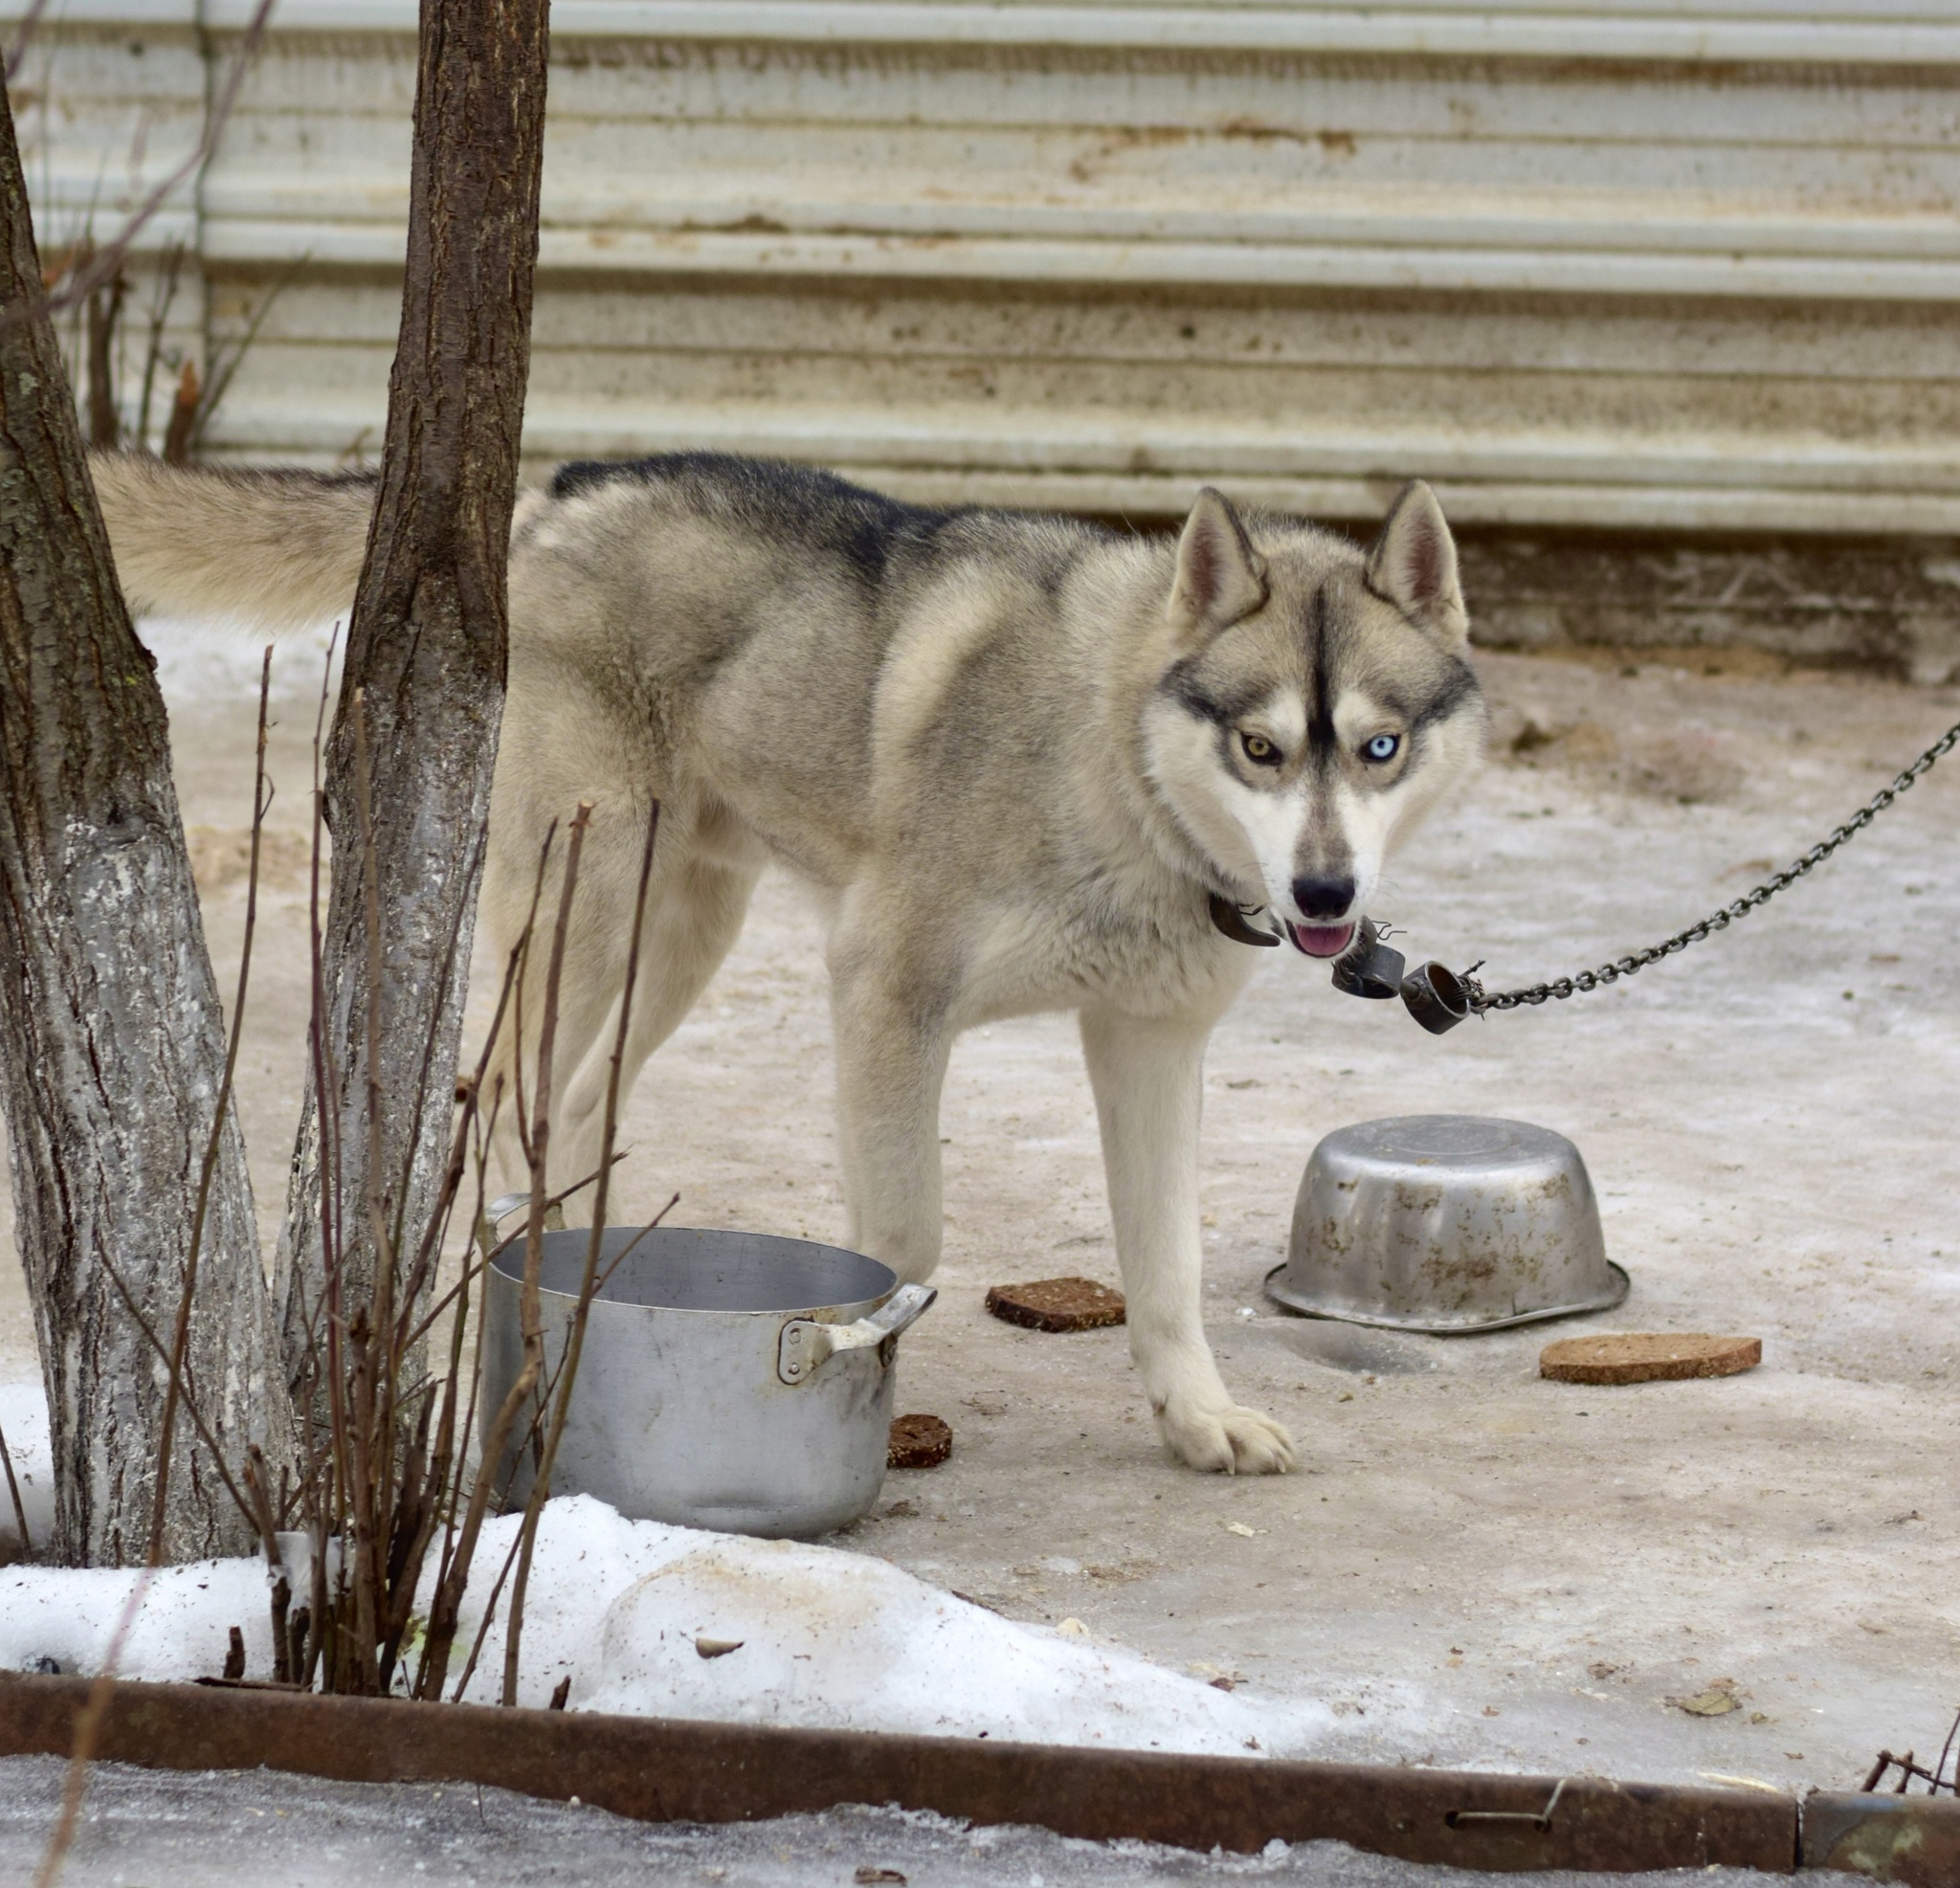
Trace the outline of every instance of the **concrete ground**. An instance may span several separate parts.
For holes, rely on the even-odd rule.
[[[877,1515],[837,1539],[1021,1618],[1061,1621],[1223,1682],[1329,1699],[1342,1716],[1328,1757],[1791,1786],[1856,1784],[1879,1746],[1935,1748],[1960,1700],[1951,1449],[1960,1401],[1952,1323],[1960,1297],[1953,1098],[1959,1074],[1960,760],[1953,760],[1834,863],[1736,929],[1614,990],[1428,1037],[1396,1006],[1355,1003],[1291,951],[1262,954],[1252,990],[1214,1039],[1204,1157],[1211,1332],[1235,1390],[1293,1426],[1303,1472],[1276,1480],[1200,1477],[1161,1455],[1117,1331],[1046,1338],[985,1316],[988,1284],[1072,1272],[1116,1280],[1090,1098],[1069,1021],[1041,1017],[977,1032],[956,1051],[944,1111],[947,1245],[938,1307],[903,1341],[900,1405],[949,1419],[956,1452],[938,1471],[893,1474]],[[1377,901],[1415,955],[1487,960],[1494,986],[1578,968],[1674,930],[1803,850],[1960,714],[1956,692],[1650,651],[1637,659],[1481,656],[1499,711],[1495,764],[1418,841]],[[1277,1315],[1260,1295],[1314,1141],[1343,1122],[1422,1110],[1513,1115],[1568,1132],[1586,1153],[1632,1297],[1616,1313],[1578,1323],[1451,1341],[1402,1337]],[[823,976],[813,918],[787,880],[769,877],[737,952],[633,1098],[622,1216],[679,1190],[681,1222],[840,1236]],[[262,922],[241,1088],[263,1222],[277,1217],[299,1091],[306,956],[299,868],[311,709],[289,700],[275,750],[283,842]],[[243,899],[222,859],[249,807],[251,708],[192,677],[181,685],[174,722],[186,816],[203,834],[212,947],[229,987]],[[1758,1334],[1763,1366],[1732,1380],[1587,1390],[1537,1377],[1544,1342],[1589,1327]],[[0,1382],[34,1370],[17,1273],[0,1275]],[[1736,1708],[1695,1716],[1675,1702],[1714,1691]]]
[[[1479,1888],[1490,1876],[1361,1855],[1338,1843],[1275,1844],[1258,1856],[1202,1855],[1143,1843],[1094,1844],[1027,1828],[975,1829],[938,1816],[861,1807],[735,1826],[642,1825],[590,1808],[543,1803],[498,1789],[451,1785],[357,1786],[266,1772],[155,1773],[106,1764],[93,1768],[76,1842],[61,1878],[65,1888],[353,1888],[412,1883],[417,1888],[524,1888],[548,1882],[619,1888],[651,1880],[760,1888],[828,1888],[869,1881],[924,1888],[1145,1888],[1145,1884],[1270,1884],[1272,1888]],[[56,1758],[0,1759],[0,1878],[27,1881],[58,1817],[67,1766]],[[1542,1888],[1662,1888],[1679,1875],[1574,1875],[1563,1871],[1530,1877]],[[1775,1877],[1714,1868],[1693,1877],[1707,1888],[1766,1888]]]

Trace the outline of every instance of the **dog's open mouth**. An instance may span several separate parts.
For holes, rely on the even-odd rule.
[[[1289,921],[1282,921],[1287,937],[1297,950],[1310,957],[1325,959],[1337,957],[1347,950],[1353,940],[1356,926],[1351,923],[1335,926],[1314,926],[1294,924]]]

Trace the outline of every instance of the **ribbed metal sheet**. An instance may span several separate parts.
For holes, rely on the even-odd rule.
[[[1332,515],[1366,515],[1409,473],[1432,476],[1459,519],[1539,524],[1939,534],[1960,531],[1960,367],[1950,306],[1960,296],[1960,13],[1924,0],[1406,1],[1394,7],[863,0],[559,0],[555,28],[528,452],[536,458],[708,444],[821,460],[912,494],[1164,515],[1207,478],[1252,498]],[[154,233],[195,236],[220,334],[282,287],[213,430],[222,454],[330,461],[372,452],[381,433],[406,207],[414,8],[401,0],[287,0],[210,169]],[[74,0],[39,42],[54,51],[40,106],[19,110],[32,187],[51,216],[130,200],[184,148],[251,8],[246,0]]]

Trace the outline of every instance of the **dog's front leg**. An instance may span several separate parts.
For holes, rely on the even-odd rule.
[[[1125,1289],[1130,1347],[1164,1439],[1173,1452],[1193,1468],[1230,1473],[1283,1473],[1297,1462],[1293,1442],[1280,1423],[1234,1403],[1219,1376],[1203,1331],[1198,1157],[1203,1052],[1210,1027],[1142,1020],[1104,1011],[1083,1011],[1080,1033],[1098,1108],[1118,1256]]]
[[[943,1237],[942,1174],[938,1140],[938,1107],[950,1047],[942,1004],[914,977],[898,978],[875,954],[834,950],[832,960],[839,1145],[849,1226],[846,1243],[890,1266],[907,1282],[924,1281],[937,1267]]]

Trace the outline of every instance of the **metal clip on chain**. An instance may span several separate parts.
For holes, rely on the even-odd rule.
[[[1402,985],[1405,961],[1403,954],[1384,944],[1377,925],[1364,917],[1348,950],[1332,964],[1332,985],[1344,993],[1377,1000],[1394,997]]]
[[[1333,986],[1348,994],[1383,1000],[1399,994],[1413,1017],[1432,1033],[1442,1034],[1461,1021],[1471,1009],[1467,981],[1434,961],[1405,973],[1405,956],[1383,943],[1381,930],[1371,920],[1362,919],[1354,943],[1332,966]]]
[[[1334,987],[1356,995],[1383,996],[1393,992],[1378,986],[1391,959],[1404,1002],[1414,1018],[1433,1033],[1442,1034],[1466,1017],[1542,1004],[1607,987],[1707,938],[1750,914],[1815,868],[1864,829],[1960,743],[1960,724],[1954,725],[1853,815],[1790,865],[1736,900],[1664,941],[1592,969],[1511,990],[1488,993],[1475,975],[1478,965],[1459,974],[1436,962],[1428,963],[1402,976],[1402,956],[1380,945],[1376,926],[1364,919],[1353,946],[1333,966]]]

